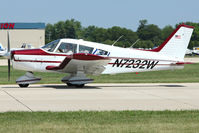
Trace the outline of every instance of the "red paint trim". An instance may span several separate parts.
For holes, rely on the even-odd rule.
[[[81,53],[77,53],[72,55],[60,54],[48,53],[41,49],[26,49],[24,50],[16,50],[12,51],[12,56],[17,55],[41,55],[56,56],[64,56],[75,59],[80,60],[96,60],[105,59],[109,59],[109,57],[104,57],[96,55],[90,54]]]
[[[178,26],[189,28],[195,29],[194,28],[196,27],[187,25],[184,24],[182,24]]]
[[[58,67],[56,66],[48,66],[47,65],[46,70],[58,70],[56,68]]]
[[[159,52],[168,42],[175,34],[181,27],[191,28],[194,29],[194,26],[190,26],[183,24],[179,25],[178,26],[171,34],[160,46],[154,49],[150,50],[137,49],[137,50],[148,51],[155,52]]]
[[[41,49],[25,49],[21,50],[16,50],[12,51],[12,55],[41,55],[56,56],[68,56],[65,54],[60,54],[48,53],[45,51]]]
[[[190,64],[194,64],[191,62],[178,62],[174,64],[173,63],[169,64],[155,64],[158,65],[179,65]],[[121,65],[137,65],[137,63],[132,64],[130,63],[121,63]],[[114,63],[107,63],[110,65],[116,64]],[[145,64],[141,64],[139,65],[143,65]]]
[[[72,60],[70,58],[66,57],[59,66],[48,66],[47,65],[46,70],[57,70],[62,69]]]
[[[34,62],[47,63],[61,63],[61,61],[49,61],[35,60],[16,60],[14,57],[14,61],[19,62]]]
[[[72,60],[73,59],[82,60],[98,60],[111,59],[109,57],[105,57],[91,54],[79,53],[71,55]]]
[[[137,65],[137,63],[132,64],[130,63],[124,63],[126,64],[122,63],[119,65]],[[158,65],[174,65],[172,64],[155,64]],[[116,63],[108,63],[108,65],[112,65]],[[146,65],[144,64],[138,64],[141,65]],[[119,69],[120,67],[121,66],[118,67]],[[121,68],[122,68],[123,67],[121,67]]]
[[[176,65],[180,65],[189,64],[194,64],[191,62],[177,62]]]

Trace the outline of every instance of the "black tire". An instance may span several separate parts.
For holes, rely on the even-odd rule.
[[[66,84],[70,87],[75,85],[72,85],[74,84],[68,83]]]
[[[29,86],[29,84],[17,84],[22,88],[24,88]]]
[[[74,86],[77,88],[83,88],[85,84],[79,84]]]

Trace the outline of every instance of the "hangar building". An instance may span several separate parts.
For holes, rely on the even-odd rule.
[[[7,46],[7,32],[9,32],[10,44],[11,48],[19,48],[24,44],[30,44],[34,47],[37,48],[43,46],[45,42],[45,23],[0,23],[0,42],[5,49]]]

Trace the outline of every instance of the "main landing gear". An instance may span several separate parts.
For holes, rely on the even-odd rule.
[[[78,84],[66,83],[69,87],[73,87],[82,88],[86,85],[84,84]]]
[[[34,72],[26,72],[26,74],[20,77],[16,80],[16,82],[20,87],[24,88],[29,86],[29,84],[31,84],[39,82],[41,79],[42,78],[35,77],[33,73]]]
[[[93,79],[91,79],[87,78],[83,72],[79,72],[72,74],[69,76],[64,77],[61,81],[64,83],[65,83],[69,86],[67,87],[75,87],[80,88],[84,87],[85,84],[93,82]]]

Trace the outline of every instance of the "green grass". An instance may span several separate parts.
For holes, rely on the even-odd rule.
[[[112,75],[88,76],[91,78],[95,79],[94,83],[174,83],[193,82],[199,82],[199,63],[195,64],[191,64],[185,65],[185,68],[180,70],[157,71],[151,72],[140,72],[139,74],[133,73],[118,74]],[[43,79],[39,83],[44,84],[63,83],[60,81],[65,75],[66,77],[66,74],[54,73],[45,73],[37,72],[36,71],[35,76],[41,77]],[[25,72],[24,71],[14,70],[11,71],[11,80],[12,81],[8,82],[7,77],[7,67],[5,66],[1,66],[0,69],[0,84],[14,84],[16,79],[21,76],[25,74]]]
[[[7,66],[0,66],[0,84],[13,84],[17,83],[15,82],[17,78],[25,74],[26,73],[25,71],[15,70],[14,71],[11,67],[11,79],[12,80],[8,81],[8,74],[7,70],[8,72],[7,68],[8,70]],[[65,75],[66,77],[66,74],[54,73],[49,73],[35,72],[34,75],[42,78],[41,82],[38,83],[42,83],[45,84],[50,83],[62,83],[61,80]]]
[[[4,57],[0,56],[0,59],[7,59]]]
[[[199,55],[185,55],[185,58],[198,58],[199,56]]]
[[[32,112],[34,113],[28,112],[12,112],[0,113],[0,132],[3,133],[63,133],[91,133],[89,132],[96,133],[195,133],[199,131],[199,111],[113,111],[93,112],[79,111],[77,112]]]

